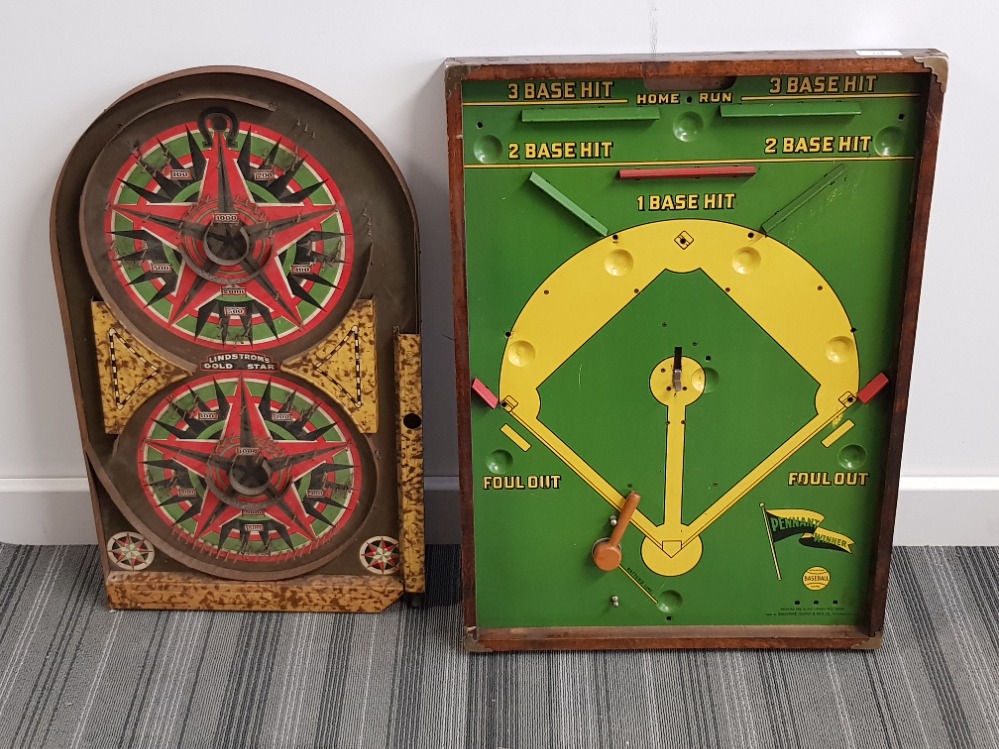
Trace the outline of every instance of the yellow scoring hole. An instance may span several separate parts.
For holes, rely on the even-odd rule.
[[[606,258],[604,264],[606,271],[613,276],[624,276],[632,270],[634,263],[634,258],[627,250],[616,250],[609,253]]]
[[[835,363],[841,363],[849,361],[853,355],[853,343],[849,338],[843,337],[837,337],[830,340],[826,346],[826,355],[829,360]]]
[[[536,353],[534,347],[528,342],[521,339],[510,344],[507,353],[508,360],[514,365],[520,367],[528,366],[534,360]]]
[[[733,268],[739,273],[745,275],[753,272],[759,267],[761,260],[759,252],[752,248],[741,248],[734,256],[732,263]]]
[[[808,569],[803,576],[803,584],[810,590],[816,591],[824,588],[830,583],[831,577],[827,569],[816,566]]]

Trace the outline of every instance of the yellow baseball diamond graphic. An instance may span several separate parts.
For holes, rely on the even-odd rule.
[[[647,568],[661,576],[680,576],[697,566],[702,553],[701,535],[750,491],[823,430],[838,423],[854,401],[860,384],[855,336],[843,305],[822,275],[802,257],[777,240],[736,224],[700,219],[676,219],[633,227],[599,240],[569,259],[543,282],[518,315],[506,347],[500,374],[500,398],[509,414],[618,511],[624,507],[625,497],[542,422],[539,386],[662,273],[703,273],[754,321],[818,383],[814,416],[690,523],[682,523],[684,448],[687,418],[697,419],[697,403],[709,381],[705,363],[681,351],[657,365],[648,377],[651,395],[666,408],[666,436],[664,522],[659,526],[639,509],[629,522],[643,534],[642,559]]]

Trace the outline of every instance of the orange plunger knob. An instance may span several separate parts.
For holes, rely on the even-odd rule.
[[[608,571],[615,569],[621,563],[622,555],[620,544],[621,539],[639,503],[641,496],[636,492],[632,491],[626,496],[624,506],[619,514],[618,519],[610,538],[599,540],[594,546],[591,553],[595,563],[601,570]]]

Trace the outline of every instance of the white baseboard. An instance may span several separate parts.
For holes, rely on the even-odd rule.
[[[899,501],[896,519],[895,545],[986,546],[999,545],[999,477],[902,477],[900,483]]]
[[[999,477],[902,477],[895,535],[896,545],[999,545]],[[0,479],[0,506],[3,510],[0,526],[0,542],[19,544],[93,544],[96,540],[87,484],[84,478],[29,478],[25,479]],[[444,476],[426,478],[427,542],[434,544],[460,543],[457,477]]]

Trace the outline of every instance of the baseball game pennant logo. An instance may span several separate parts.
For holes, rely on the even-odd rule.
[[[810,510],[793,508],[781,509],[767,509],[762,502],[760,506],[764,515],[778,579],[781,579],[775,544],[782,540],[797,536],[800,544],[814,548],[852,553],[853,540],[845,535],[828,530],[820,526],[824,519],[822,514]]]
[[[799,541],[801,544],[816,548],[827,549],[852,553],[851,545],[854,543],[852,539],[844,535],[821,528],[816,528],[814,532],[803,534]]]
[[[795,535],[804,534],[812,534],[825,517],[820,514],[809,510],[799,509],[768,510],[764,509],[771,537],[776,542]]]

